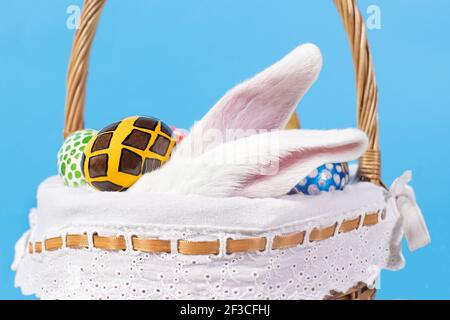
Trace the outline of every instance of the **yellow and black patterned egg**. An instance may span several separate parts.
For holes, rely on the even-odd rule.
[[[160,167],[169,160],[175,144],[170,127],[157,119],[149,117],[136,117],[128,118],[108,126],[95,135],[86,147],[82,162],[83,173],[88,184],[101,191],[124,191],[130,187],[144,174],[152,171]]]

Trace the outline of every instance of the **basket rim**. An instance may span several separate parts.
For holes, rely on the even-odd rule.
[[[267,232],[294,231],[307,224],[329,225],[346,218],[353,218],[362,213],[383,209],[386,205],[386,192],[380,187],[369,183],[359,182],[348,186],[342,191],[321,194],[313,197],[304,196],[299,194],[276,198],[253,199],[241,197],[235,198],[213,198],[195,195],[178,196],[165,194],[127,193],[118,194],[94,192],[88,187],[74,189],[65,187],[60,178],[55,176],[44,181],[40,186],[37,193],[38,205],[36,211],[31,215],[35,217],[35,233],[37,237],[48,236],[65,228],[79,232],[78,226],[90,226],[89,231],[98,225],[108,229],[95,230],[101,232],[117,227],[131,229],[137,227],[150,234],[157,230],[179,232],[183,230],[213,234],[221,233],[255,235]]]
[[[240,253],[261,252],[272,250],[283,250],[295,248],[308,243],[314,243],[330,239],[337,235],[356,231],[362,228],[367,228],[375,226],[385,218],[385,209],[375,212],[369,212],[356,217],[338,222],[326,227],[314,227],[308,231],[301,231],[275,235],[270,239],[266,236],[247,238],[227,238],[223,245],[220,240],[202,241],[193,241],[181,239],[175,240],[167,240],[156,237],[148,238],[132,235],[129,246],[125,236],[104,236],[94,232],[90,242],[88,233],[76,234],[67,234],[63,236],[48,238],[42,241],[28,242],[28,254],[38,254],[66,249],[96,249],[110,251],[129,251],[158,254],[165,253],[175,253],[183,255],[221,255],[221,249],[225,248],[223,253],[227,255]],[[176,252],[172,251],[175,246]]]

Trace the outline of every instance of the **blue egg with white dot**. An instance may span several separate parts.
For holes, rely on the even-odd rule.
[[[349,168],[348,163],[336,163],[332,164],[326,164],[316,169],[306,177],[299,182],[289,194],[295,194],[316,195],[322,192],[329,192],[339,190],[343,190],[349,181]]]

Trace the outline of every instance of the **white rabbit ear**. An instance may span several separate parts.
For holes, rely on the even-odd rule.
[[[196,156],[219,144],[235,139],[237,134],[240,138],[254,134],[261,130],[283,129],[287,124],[297,105],[304,95],[317,79],[322,66],[322,56],[319,48],[312,44],[306,44],[298,47],[278,62],[253,78],[237,86],[226,94],[200,121],[195,124],[189,135],[178,148],[178,154],[188,156]],[[231,136],[225,133],[232,132]]]
[[[224,144],[205,153],[199,157],[188,160],[175,154],[173,158],[160,169],[144,176],[129,190],[133,192],[148,192],[182,194],[194,194],[215,197],[243,196],[253,198],[278,197],[286,194],[301,180],[318,167],[326,163],[343,162],[354,160],[361,156],[366,150],[368,143],[367,136],[361,131],[354,129],[321,131],[293,130],[283,130],[255,135]]]
[[[268,197],[275,197],[287,194],[297,183],[311,173],[317,168],[328,163],[338,163],[352,161],[358,159],[367,150],[368,144],[368,139],[365,133],[359,130],[353,129],[345,130],[321,131],[295,130],[280,134],[280,138],[286,141],[280,141],[280,145],[278,159],[272,160],[276,155],[266,154],[272,162],[267,172],[265,167],[260,167],[260,172],[248,174],[243,181],[241,188],[237,189],[233,195],[253,198]],[[267,164],[267,159],[262,163]]]

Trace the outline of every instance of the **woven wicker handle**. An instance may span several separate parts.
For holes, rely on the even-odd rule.
[[[367,133],[370,141],[369,150],[360,160],[359,168],[361,179],[375,183],[380,184],[381,165],[378,136],[378,93],[371,53],[367,39],[364,21],[358,8],[356,0],[333,0],[342,18],[349,41],[351,46],[355,70],[357,90],[357,126]],[[84,5],[80,21],[80,25],[75,35],[69,66],[67,81],[66,112],[64,137],[73,132],[84,128],[84,112],[86,92],[86,85],[88,73],[89,57],[101,12],[107,0],[84,0]]]

